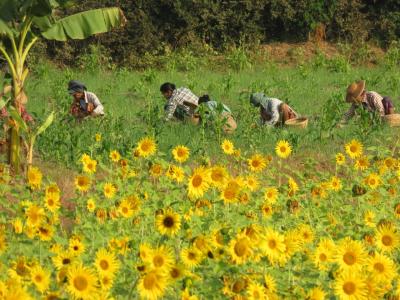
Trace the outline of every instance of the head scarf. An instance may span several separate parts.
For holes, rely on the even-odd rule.
[[[260,105],[264,107],[266,107],[268,102],[270,98],[269,98],[263,93],[252,93],[250,97],[250,103],[255,106]]]
[[[82,83],[78,81],[74,80],[71,80],[68,84],[68,91],[71,95],[78,92],[82,92],[81,93],[87,90],[86,86]]]

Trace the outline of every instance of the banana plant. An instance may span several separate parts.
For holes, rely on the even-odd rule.
[[[109,31],[115,27],[122,26],[126,21],[123,12],[117,7],[89,10],[62,18],[57,18],[58,10],[66,5],[71,6],[74,1],[60,0],[0,0],[0,53],[7,62],[12,78],[12,99],[9,106],[12,106],[19,115],[22,108],[28,100],[24,87],[29,71],[26,65],[28,54],[37,41],[41,38],[51,40],[66,41],[69,39],[84,39],[95,34],[102,33]],[[20,169],[20,132],[21,126],[13,126],[10,131],[9,162],[15,173],[18,173]]]
[[[9,112],[14,122],[14,126],[19,130],[20,134],[23,138],[26,149],[27,155],[26,159],[28,167],[32,165],[33,161],[33,153],[34,145],[38,136],[46,130],[50,126],[54,119],[54,112],[51,113],[47,118],[35,131],[29,126],[27,124],[20,115],[18,111],[14,107],[10,107]]]

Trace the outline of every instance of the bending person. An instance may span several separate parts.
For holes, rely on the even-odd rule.
[[[282,101],[276,98],[268,98],[265,94],[261,93],[253,93],[250,97],[250,103],[254,106],[260,108],[260,121],[262,125],[275,126],[279,126],[284,125],[287,120],[293,119],[298,117],[298,114],[288,105]]]
[[[78,81],[73,80],[68,83],[68,90],[69,94],[73,96],[73,102],[70,111],[72,115],[79,119],[84,118],[88,116],[104,116],[104,108],[97,96],[93,92],[88,92],[86,86],[82,83]]]
[[[389,97],[383,97],[376,92],[372,91],[367,91],[365,88],[365,80],[360,80],[349,85],[347,89],[346,102],[351,103],[351,106],[342,119],[341,124],[346,123],[355,115],[358,108],[364,109],[372,113],[376,113],[380,116],[382,116],[394,113],[394,107],[392,102]]]
[[[232,113],[228,106],[222,103],[219,103],[215,101],[210,99],[208,95],[203,95],[205,96],[200,97],[198,102],[199,108],[204,106],[204,114],[207,121],[213,122],[217,119],[222,122],[223,125],[222,128],[225,133],[232,133],[237,129],[237,124],[235,120],[232,115]]]

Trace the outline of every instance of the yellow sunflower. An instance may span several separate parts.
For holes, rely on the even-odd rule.
[[[259,186],[259,180],[254,176],[250,175],[245,179],[245,183],[248,189],[253,192],[258,190]]]
[[[240,235],[231,241],[229,245],[229,251],[231,258],[234,263],[239,265],[247,262],[253,253],[253,252],[250,239],[245,235]]]
[[[339,191],[343,188],[342,187],[341,179],[335,176],[333,176],[330,181],[330,188],[335,191]]]
[[[363,145],[358,141],[354,139],[353,140],[345,145],[345,150],[349,156],[350,158],[354,159],[361,156],[363,153]]]
[[[221,166],[213,166],[215,167],[211,168],[210,173],[211,185],[212,185],[218,188],[223,188],[229,176],[227,171],[226,171],[225,167]]]
[[[121,157],[120,153],[116,150],[114,150],[110,152],[109,157],[110,158],[112,162],[116,162],[120,161]]]
[[[88,199],[88,200],[86,204],[86,207],[89,212],[94,212],[94,211],[96,208],[96,204],[94,199],[92,198]]]
[[[50,282],[50,276],[51,276],[50,272],[44,269],[40,266],[39,265],[34,267],[33,267],[30,272],[31,277],[31,281],[36,287],[39,292],[43,293],[49,288]]]
[[[334,260],[339,266],[341,270],[349,270],[353,272],[360,271],[366,262],[367,254],[362,243],[359,241],[355,241],[348,237],[346,237],[341,241],[337,247],[335,256]]]
[[[371,274],[376,281],[380,281],[391,282],[392,280],[396,275],[396,265],[393,260],[386,256],[378,253],[376,252],[373,257],[369,257],[368,264],[368,269]]]
[[[97,165],[97,161],[90,158],[84,162],[83,165],[83,170],[85,173],[92,174],[96,172]]]
[[[157,270],[152,270],[141,277],[138,283],[138,288],[140,296],[144,299],[152,300],[161,298],[164,295],[167,283],[166,284],[166,279],[163,274],[162,274]]]
[[[326,294],[324,290],[320,287],[315,287],[309,291],[307,299],[310,300],[322,300],[326,299]]]
[[[360,170],[362,171],[368,169],[370,165],[368,157],[364,156],[360,156],[355,162],[354,167],[356,170]]]
[[[286,158],[291,154],[292,150],[290,145],[289,142],[288,142],[284,140],[280,140],[276,145],[276,146],[275,150],[277,155],[282,158]]]
[[[167,272],[171,269],[175,262],[173,252],[171,248],[167,246],[163,245],[161,245],[161,246],[151,251],[150,255],[146,261],[150,263],[152,267],[159,270],[163,272]]]
[[[197,198],[202,197],[209,187],[211,182],[209,170],[204,168],[205,167],[200,167],[196,169],[195,169],[192,175],[189,179],[188,186],[188,196],[191,198]]]
[[[345,155],[341,153],[337,153],[335,157],[336,163],[338,165],[343,165],[345,163],[346,159]]]
[[[45,214],[44,209],[40,207],[35,204],[31,204],[27,209],[25,212],[25,216],[27,217],[27,225],[30,227],[39,227],[44,220],[45,216]]]
[[[135,210],[133,210],[131,206],[131,201],[130,203],[129,199],[123,199],[119,205],[118,206],[118,211],[121,216],[125,218],[129,218],[133,216],[135,212]]]
[[[284,236],[277,232],[271,228],[266,228],[259,246],[264,255],[268,257],[269,261],[272,263],[274,263],[279,260],[280,256],[282,255],[285,250]]]
[[[59,253],[57,254],[59,255],[52,257],[52,258],[53,265],[55,266],[57,270],[61,270],[63,268],[68,267],[75,261],[74,254],[69,251],[63,251]]]
[[[181,145],[180,146],[176,146],[172,151],[173,156],[176,161],[182,163],[186,161],[189,157],[189,155],[190,151],[188,147]]]
[[[94,295],[97,291],[97,278],[93,270],[80,264],[76,264],[71,266],[68,270],[67,276],[68,280],[68,285],[67,290],[71,295],[73,298],[85,300],[88,299],[93,299]]]
[[[268,187],[270,188],[266,188],[264,192],[264,199],[267,203],[272,204],[276,203],[278,196],[278,189],[274,187]]]
[[[290,196],[290,197],[294,195],[299,189],[298,185],[294,179],[290,177],[288,180],[288,196]]]
[[[142,139],[138,142],[138,144],[136,150],[137,151],[139,156],[142,157],[148,157],[153,155],[154,154],[155,154],[157,147],[156,143],[154,139],[150,137],[146,137]]]
[[[87,192],[89,189],[91,184],[91,180],[86,176],[82,175],[78,175],[75,179],[75,187],[81,192]]]
[[[102,138],[102,135],[100,133],[96,133],[95,136],[95,140],[96,142],[100,142]]]
[[[372,228],[376,227],[375,220],[375,213],[373,211],[369,210],[364,213],[364,222],[367,226]]]
[[[259,154],[255,154],[249,159],[248,160],[248,165],[251,171],[256,172],[260,172],[267,166],[267,162],[265,158],[261,155]]]
[[[392,224],[383,224],[379,226],[378,226],[375,238],[377,248],[384,252],[388,252],[390,253],[394,251],[394,250],[398,248],[400,241],[400,239],[397,231]]]
[[[29,185],[32,189],[39,189],[42,181],[42,176],[43,176],[40,170],[36,167],[29,167],[27,174],[28,183]]]
[[[269,203],[265,203],[261,206],[261,210],[263,217],[267,218],[271,216],[272,216],[273,212],[273,208]]]
[[[103,193],[106,198],[110,199],[114,197],[117,190],[115,185],[111,183],[105,183],[103,187]]]
[[[222,142],[221,147],[224,153],[230,155],[234,154],[235,149],[233,143],[229,140],[226,139]]]
[[[196,248],[192,247],[190,248],[184,248],[181,252],[181,257],[184,264],[186,266],[189,268],[193,268],[198,266],[201,262],[203,258],[203,254]]]
[[[375,173],[371,173],[364,179],[364,183],[370,187],[372,189],[376,189],[382,182],[379,175]]]
[[[45,196],[44,203],[45,207],[51,212],[54,213],[58,211],[61,205],[59,195],[54,193],[47,193]]]
[[[69,247],[70,253],[76,256],[78,256],[82,254],[85,250],[85,246],[83,242],[77,238],[71,238],[69,241]]]
[[[173,236],[177,234],[179,230],[181,225],[180,218],[179,214],[175,213],[171,209],[167,209],[165,213],[157,215],[156,218],[156,226],[159,232],[164,235]]]
[[[247,287],[246,293],[248,297],[245,299],[252,300],[267,300],[268,298],[265,294],[264,287],[260,284],[255,282],[251,282]]]
[[[112,278],[114,277],[119,268],[119,262],[114,253],[110,252],[103,248],[99,250],[98,250],[96,254],[96,258],[94,264],[98,272],[101,276],[105,276],[107,275],[111,277]]]
[[[151,166],[149,171],[151,176],[157,178],[155,177],[160,177],[163,173],[163,169],[161,165],[157,163],[156,163],[152,165]]]
[[[356,272],[346,271],[348,272],[342,272],[339,277],[335,281],[334,289],[336,294],[340,299],[349,300],[367,300],[368,292],[365,280],[360,273]]]
[[[23,231],[23,224],[21,219],[19,218],[15,218],[12,223],[13,228],[15,233],[17,234],[21,234]]]

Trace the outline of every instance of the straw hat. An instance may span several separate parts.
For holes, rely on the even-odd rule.
[[[346,102],[355,102],[353,101],[361,102],[360,96],[364,90],[365,88],[365,81],[363,80],[359,80],[361,81],[354,82],[348,86],[347,91],[346,98]]]

